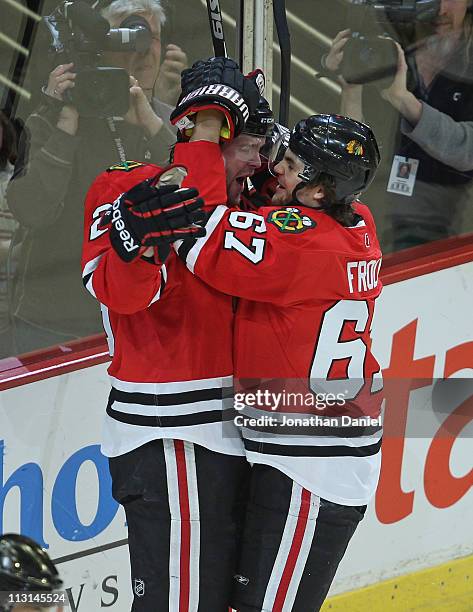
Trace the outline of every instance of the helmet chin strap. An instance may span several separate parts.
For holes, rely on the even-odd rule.
[[[308,178],[311,169],[309,165],[304,162],[304,168],[302,172],[299,172],[298,176],[301,180],[295,187],[292,192],[291,196],[293,200],[298,202],[302,204],[297,197],[297,192],[302,188],[308,184],[312,179]]]

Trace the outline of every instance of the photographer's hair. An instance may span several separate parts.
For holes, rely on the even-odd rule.
[[[463,26],[464,26],[465,50],[465,54],[467,62],[470,62],[472,56],[473,50],[473,0],[470,0],[467,13],[466,13],[464,22]]]
[[[357,215],[354,210],[351,202],[341,201],[337,200],[335,189],[334,179],[329,174],[321,173],[317,178],[304,184],[304,187],[309,187],[322,186],[324,190],[324,197],[321,203],[322,210],[340,224],[345,227],[350,227],[356,224]]]
[[[160,0],[114,0],[112,3],[101,11],[102,16],[110,21],[112,18],[123,19],[132,14],[153,14],[157,22],[163,26],[166,21],[166,16]]]

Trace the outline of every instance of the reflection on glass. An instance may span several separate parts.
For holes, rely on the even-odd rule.
[[[17,268],[8,280],[2,271],[0,282],[1,318],[0,333],[8,331],[1,355],[22,354],[103,332],[102,322],[95,302],[82,285],[80,274],[80,257],[83,234],[83,208],[85,195],[92,180],[109,166],[128,159],[166,163],[176,134],[168,118],[179,95],[181,73],[195,53],[202,55],[202,42],[189,34],[199,22],[207,49],[209,45],[205,6],[199,6],[197,18],[189,9],[189,21],[178,21],[179,7],[159,0],[115,0],[99,13],[85,3],[45,2],[40,25],[33,17],[17,19],[18,30],[6,33],[14,40],[27,40],[29,58],[21,63],[13,46],[1,67],[13,86],[2,91],[6,117],[22,118],[25,124],[19,139],[19,154],[11,181],[13,166],[2,166],[2,210],[8,210],[10,227],[2,233],[2,265]]]
[[[205,4],[183,0],[115,0],[100,14],[74,4],[45,0],[41,23],[6,4],[0,32],[23,46],[23,50],[4,43],[0,54],[2,106],[7,119],[14,122],[20,138],[14,178],[8,183],[11,166],[2,166],[2,228],[0,308],[3,353],[19,354],[101,332],[103,327],[93,300],[82,287],[80,276],[83,200],[89,184],[98,173],[125,158],[163,163],[176,136],[168,117],[179,92],[179,73],[185,66],[212,53]],[[287,8],[293,51],[289,128],[304,116],[318,112],[341,112],[371,124],[381,145],[382,164],[376,178],[363,198],[374,213],[384,252],[396,251],[470,231],[473,225],[472,188],[473,166],[473,74],[472,13],[467,0],[402,3],[392,0],[333,0],[334,10],[326,11],[326,0],[293,0]],[[280,55],[275,51],[273,108],[277,117]],[[228,50],[235,50],[236,26],[224,16]],[[232,2],[221,4],[233,19],[237,17]]]
[[[472,77],[473,59],[471,55],[472,17],[468,0],[458,0],[454,2],[413,2],[410,7],[394,1],[374,2],[365,0],[351,5],[344,22],[326,24],[333,32],[333,39],[321,61],[325,74],[339,83],[342,89],[339,108],[343,113],[368,122],[373,128],[382,146],[383,166],[365,199],[374,212],[383,237],[385,251],[402,249],[449,237],[461,230],[461,214],[470,207],[473,172],[473,98]]]

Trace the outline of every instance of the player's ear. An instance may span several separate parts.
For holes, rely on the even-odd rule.
[[[307,206],[314,208],[319,208],[321,201],[325,196],[325,192],[324,187],[320,185],[314,186],[307,186],[303,187],[298,191],[297,195],[297,199],[302,203]]]
[[[319,185],[315,187],[314,186],[311,196],[312,200],[317,204],[325,197],[325,191],[323,186]]]

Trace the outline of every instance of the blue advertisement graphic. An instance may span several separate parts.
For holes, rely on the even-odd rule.
[[[55,479],[51,495],[51,515],[54,526],[60,537],[67,541],[78,542],[94,538],[106,529],[114,519],[119,507],[118,503],[113,498],[111,492],[111,479],[108,467],[108,460],[100,451],[99,444],[94,444],[79,449],[72,454],[61,467]],[[4,506],[7,495],[14,487],[18,487],[20,494],[20,505],[19,512],[21,533],[33,538],[44,548],[50,548],[44,537],[44,528],[45,496],[43,471],[37,463],[29,462],[17,467],[5,480],[4,469],[4,460],[7,449],[4,440],[0,440],[0,529],[3,534],[9,527],[4,525]],[[88,461],[93,463],[97,474],[98,484],[98,502],[94,518],[89,525],[83,524],[79,518],[77,506],[77,478],[81,466]]]

